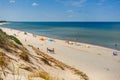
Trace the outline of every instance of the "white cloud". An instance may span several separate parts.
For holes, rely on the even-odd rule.
[[[31,6],[38,6],[39,4],[35,2],[31,4],[33,5]]]
[[[67,10],[66,12],[71,13],[75,12],[72,10]]]
[[[64,4],[75,6],[75,7],[79,7],[84,6],[82,5],[88,1],[86,0],[55,0]]]
[[[9,3],[15,3],[15,0],[9,0]]]
[[[100,2],[96,5],[103,5],[104,4],[106,0],[100,0]]]
[[[73,0],[71,4],[74,6],[80,7],[84,5],[83,4],[87,1],[85,0],[81,0],[77,1]]]

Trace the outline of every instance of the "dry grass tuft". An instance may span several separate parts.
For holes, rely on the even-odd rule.
[[[52,80],[50,76],[47,72],[43,71],[38,71],[40,72],[33,73],[28,75],[28,79],[30,80],[35,77],[37,77],[41,78],[45,80]]]
[[[20,68],[30,71],[32,71],[31,67],[29,65],[21,64],[20,63],[19,68]]]
[[[5,60],[4,55],[1,51],[0,53],[0,66],[4,66],[5,62],[3,61]]]
[[[32,45],[27,45],[30,47],[32,47]]]
[[[12,47],[12,48],[16,49],[17,47],[11,40],[9,43],[8,41],[8,46]]]
[[[20,58],[26,61],[29,61],[29,56],[28,58],[27,52],[23,51],[24,52],[19,53]]]
[[[65,70],[64,67],[60,64],[55,64],[56,66],[63,70]]]
[[[6,65],[7,65],[5,61],[4,53],[2,52],[0,52],[0,66],[5,77],[6,75],[4,69],[5,67],[6,69]]]
[[[80,71],[76,70],[75,69],[75,74],[82,76],[84,79],[85,80],[89,80],[88,76],[84,73]]]
[[[40,57],[41,61],[42,61],[46,64],[50,66],[52,66],[47,59],[41,58]]]

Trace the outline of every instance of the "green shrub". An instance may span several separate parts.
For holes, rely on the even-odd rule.
[[[0,29],[0,44],[6,44],[6,43],[8,40],[8,35]]]
[[[22,45],[22,44],[19,39],[18,39],[14,36],[10,35],[9,38],[13,40],[18,44]]]

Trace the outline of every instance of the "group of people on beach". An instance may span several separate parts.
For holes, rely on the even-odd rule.
[[[47,47],[47,49],[46,47],[47,52],[55,54],[55,49],[53,49],[55,48],[51,49]],[[64,42],[70,45],[73,45],[75,43],[68,40],[67,40]],[[113,51],[112,54],[113,56],[117,56],[118,54],[118,52],[117,51]],[[53,42],[55,40],[51,39],[47,41]],[[27,35],[27,32],[24,32],[24,35]],[[16,36],[18,35],[14,33],[13,35]],[[33,37],[35,37],[37,36],[33,34]],[[25,43],[27,41],[25,37]],[[118,44],[115,44],[115,48],[117,45]],[[88,47],[89,49],[89,46]]]

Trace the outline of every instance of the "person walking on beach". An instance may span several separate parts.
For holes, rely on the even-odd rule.
[[[115,49],[117,49],[117,45],[118,46],[116,42],[115,47]]]

